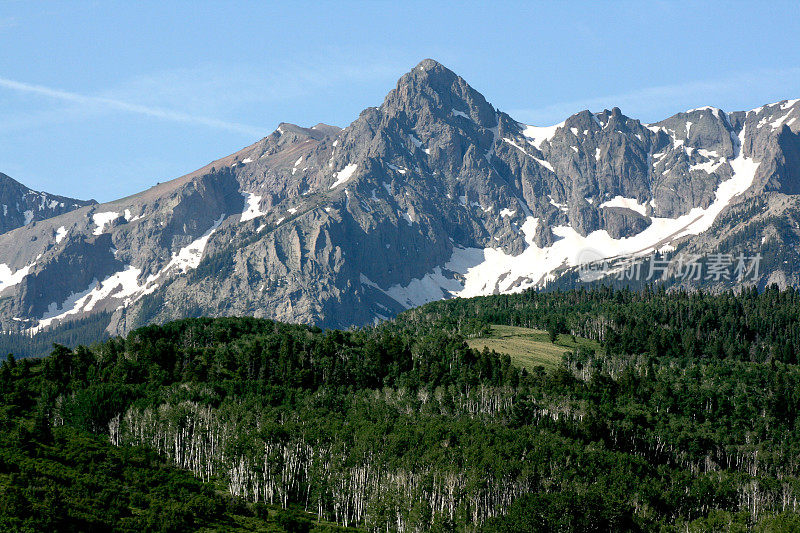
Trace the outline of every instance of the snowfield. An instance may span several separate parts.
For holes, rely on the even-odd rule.
[[[107,277],[101,282],[96,279],[83,291],[71,294],[60,304],[52,302],[41,318],[38,325],[27,331],[33,334],[72,315],[91,311],[100,303],[111,299],[122,300],[120,306],[126,306],[142,297],[155,291],[159,285],[158,280],[174,269],[182,273],[198,267],[209,239],[226,217],[223,213],[203,235],[173,254],[171,260],[158,272],[149,276],[141,285],[138,280],[143,270],[131,265],[126,265],[122,270]],[[2,269],[4,265],[0,265],[0,281],[2,281]]]
[[[452,296],[467,297],[491,294],[497,292],[518,292],[545,282],[554,270],[563,266],[577,266],[588,259],[594,261],[629,256],[642,256],[658,250],[669,249],[674,241],[688,235],[696,235],[709,229],[722,210],[752,185],[759,163],[744,156],[741,148],[745,132],[739,134],[737,155],[730,163],[734,176],[718,185],[713,203],[706,209],[697,207],[677,218],[652,218],[652,224],[637,235],[619,239],[612,238],[606,230],[598,230],[584,237],[570,226],[553,227],[553,232],[559,239],[548,247],[540,248],[533,242],[538,220],[528,215],[522,229],[528,247],[518,256],[509,255],[499,248],[455,248],[449,261],[422,277],[405,284],[394,285],[384,290],[373,284],[369,285],[380,290],[407,308]],[[604,203],[600,207],[625,207],[645,215],[645,206],[634,199],[619,196]],[[459,281],[454,274],[464,279]]]

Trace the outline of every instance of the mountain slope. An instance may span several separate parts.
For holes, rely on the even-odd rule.
[[[4,233],[22,226],[59,215],[89,204],[96,203],[93,201],[83,201],[31,190],[15,180],[0,172],[0,233]]]
[[[552,127],[528,127],[495,108],[461,78],[433,60],[425,60],[401,78],[379,107],[368,108],[345,130],[320,124],[309,129],[285,124],[259,142],[186,176],[125,199],[83,209],[0,236],[0,266],[8,271],[0,281],[0,322],[6,330],[32,330],[101,311],[113,312],[109,332],[125,332],[141,324],[194,315],[251,315],[339,328],[387,318],[406,308],[441,298],[516,291],[572,278],[580,263],[668,253],[677,261],[691,254],[756,252],[763,243],[781,243],[763,259],[766,267],[749,282],[797,284],[795,263],[797,196],[800,185],[800,104],[795,99],[744,112],[727,113],[715,108],[695,109],[649,125],[625,116],[616,108],[598,113],[583,111]],[[698,280],[694,285],[731,286],[736,280]]]

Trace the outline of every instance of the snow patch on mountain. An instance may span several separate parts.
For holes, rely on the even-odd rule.
[[[523,128],[522,133],[535,148],[540,149],[541,145],[546,141],[550,141],[555,135],[558,129],[564,127],[566,121],[552,126],[542,127],[520,124]]]
[[[138,215],[136,216],[132,215],[132,213],[130,209],[126,208],[124,211],[123,216],[127,222],[134,222],[143,218],[143,215]]]
[[[98,284],[96,278],[84,292],[71,294],[60,306],[55,303],[51,303],[48,309],[32,332],[38,331],[49,326],[54,322],[79,313],[92,311],[99,303],[107,299],[127,299],[135,295],[140,297],[144,294],[137,280],[142,270],[128,265],[121,271],[111,275]]]
[[[242,193],[245,198],[246,204],[246,208],[241,215],[240,222],[248,221],[267,214],[267,212],[260,209],[260,204],[262,196],[247,192]]]
[[[105,226],[111,222],[117,219],[121,215],[117,212],[110,212],[104,212],[96,213],[92,215],[92,219],[96,227],[93,232],[93,235],[98,236],[103,234],[105,230]]]
[[[422,149],[425,153],[429,155],[430,153],[430,149],[426,148],[423,147],[423,145],[422,141],[412,134],[408,134],[409,139],[416,148]]]
[[[544,160],[538,158],[528,152],[521,146],[513,140],[508,138],[503,138],[503,141],[513,146],[525,154],[533,159],[538,163],[546,168],[552,172],[554,172],[554,169],[550,163]]]
[[[696,108],[686,111],[687,114],[696,112],[705,111],[710,111],[718,120],[720,117],[720,109],[715,107],[709,106],[705,106]]]
[[[64,226],[60,226],[56,231],[55,242],[58,244],[62,241],[67,234],[68,233],[65,227]]]
[[[454,248],[451,258],[443,267],[437,267],[431,272],[404,285],[398,284],[383,291],[407,309],[432,301],[453,296],[468,297],[504,292],[517,292],[542,284],[558,268],[568,266],[573,267],[585,262],[628,256],[642,256],[657,250],[670,249],[674,241],[685,236],[698,234],[709,229],[722,210],[752,185],[759,163],[743,155],[742,147],[745,131],[739,134],[736,158],[730,161],[734,175],[718,185],[713,203],[706,209],[697,207],[676,219],[652,218],[652,224],[637,235],[618,239],[612,238],[606,230],[597,230],[584,237],[570,226],[558,226],[551,229],[558,239],[550,246],[541,248],[533,242],[539,219],[529,216],[521,228],[528,246],[521,254],[514,256],[499,248]],[[618,196],[600,205],[603,207],[625,207],[645,215],[645,206],[635,199]]]
[[[615,207],[627,208],[644,216],[646,215],[646,204],[641,204],[634,198],[627,198],[619,195],[599,205],[600,208]]]
[[[559,203],[555,201],[552,197],[552,196],[548,195],[549,201],[550,204],[554,206],[560,210],[564,212],[568,212],[569,208],[568,204],[563,203]]]
[[[392,164],[387,164],[388,167],[393,170],[401,174],[405,174],[408,170],[405,168],[399,167]]]
[[[184,273],[189,270],[197,268],[202,258],[203,253],[210,237],[220,225],[224,219],[225,215],[223,214],[213,223],[212,227],[201,236],[185,247],[174,253],[170,261],[162,271],[165,272],[174,267]]]
[[[174,268],[183,273],[198,267],[209,238],[220,225],[225,217],[224,213],[213,223],[212,227],[200,237],[174,254],[168,264],[157,273],[149,276],[141,285],[138,279],[143,270],[128,264],[122,270],[107,277],[101,283],[95,278],[86,290],[71,294],[60,304],[52,302],[39,321],[38,325],[27,330],[31,333],[36,333],[56,322],[79,313],[92,311],[98,304],[107,300],[122,300],[121,306],[125,307],[142,297],[155,291],[159,285],[156,281]]]
[[[702,163],[698,163],[690,166],[690,170],[698,170],[703,171],[709,174],[715,173],[719,167],[725,163],[726,159],[724,157],[718,161],[714,161],[710,160]]]
[[[454,296],[463,290],[462,284],[453,274],[468,270],[480,264],[484,260],[483,251],[475,248],[455,248],[449,261],[442,267],[435,267],[433,271],[419,279],[413,279],[406,285],[399,284],[391,286],[383,292],[406,308],[412,308],[433,301]]]
[[[0,292],[8,288],[19,284],[30,271],[35,264],[35,262],[34,262],[13,272],[7,264],[0,264]]]
[[[43,315],[36,330],[46,328],[54,322],[70,315],[78,313],[89,298],[90,293],[96,290],[98,283],[97,279],[94,279],[86,290],[77,293],[73,293],[68,296],[60,306],[57,302],[53,302],[48,306],[48,310]]]
[[[350,179],[357,169],[357,164],[348,164],[344,169],[340,171],[335,174],[336,180],[330,187],[331,190],[345,183]]]

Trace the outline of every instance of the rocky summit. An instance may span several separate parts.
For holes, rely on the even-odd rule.
[[[800,100],[783,101],[748,111],[728,112],[709,106],[682,112],[656,123],[644,124],[615,108],[599,112],[581,111],[550,127],[524,125],[496,108],[462,78],[429,58],[401,78],[380,106],[367,108],[345,129],[321,124],[308,128],[286,124],[254,144],[190,174],[126,198],[98,205],[47,196],[0,196],[7,209],[0,218],[0,323],[3,330],[36,332],[53,325],[102,313],[111,333],[124,333],[140,325],[188,316],[251,315],[331,327],[367,324],[393,317],[401,310],[442,298],[512,292],[581,281],[575,274],[585,259],[613,266],[592,279],[610,279],[630,257],[667,262],[669,267],[650,272],[648,280],[671,286],[702,286],[714,291],[741,285],[799,285],[797,248],[800,208]],[[678,275],[681,266],[701,257],[733,258],[760,258],[747,275]],[[9,178],[0,174],[0,193],[9,190]]]

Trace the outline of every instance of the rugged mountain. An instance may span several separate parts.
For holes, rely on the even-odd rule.
[[[0,234],[31,223],[53,217],[96,202],[78,200],[32,190],[6,175],[0,172]]]
[[[800,201],[800,102],[784,101],[746,112],[728,113],[709,107],[684,112],[654,124],[643,124],[614,109],[596,113],[581,111],[554,127],[530,127],[495,109],[464,80],[433,60],[426,60],[402,77],[380,106],[367,109],[345,130],[320,124],[309,129],[287,124],[253,145],[193,173],[125,199],[81,209],[0,235],[0,322],[3,328],[32,330],[106,310],[114,313],[108,330],[121,333],[144,323],[191,315],[251,315],[340,327],[383,319],[403,309],[439,298],[522,290],[575,278],[579,263],[609,261],[616,269],[624,258],[672,258],[672,266],[654,277],[670,284],[706,285],[716,289],[742,283],[799,284],[796,251]],[[717,253],[750,255],[765,251],[761,269],[749,279],[702,278],[686,280],[675,272],[686,258]]]

